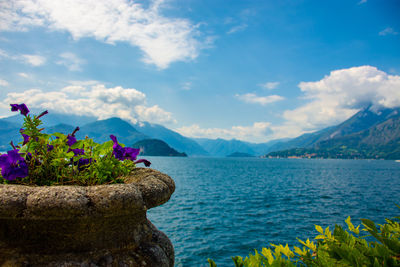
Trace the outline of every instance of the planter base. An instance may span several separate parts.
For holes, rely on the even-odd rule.
[[[170,267],[174,266],[174,250],[171,242],[166,235],[157,229],[146,217],[147,210],[167,202],[175,189],[175,184],[169,176],[154,170],[138,168],[133,171],[131,176],[125,178],[125,184],[104,185],[84,187],[74,186],[52,186],[46,187],[11,185],[0,185],[0,266],[77,266],[81,267],[110,266],[143,266]]]
[[[143,240],[138,247],[132,248],[125,248],[105,249],[80,253],[54,254],[50,255],[42,254],[26,254],[14,249],[10,249],[2,246],[0,248],[0,266],[6,267],[33,266],[75,267],[114,266],[173,266],[174,262],[174,252],[173,245],[165,234],[157,229],[151,222],[147,220],[146,225],[148,240]],[[1,259],[8,259],[3,262]]]

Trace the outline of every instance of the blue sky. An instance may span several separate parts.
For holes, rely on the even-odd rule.
[[[27,103],[29,107],[53,110],[60,112],[95,116],[101,119],[117,116],[132,122],[143,121],[158,123],[189,137],[237,139],[255,142],[265,142],[277,138],[294,137],[306,132],[314,131],[343,121],[363,107],[371,104],[376,111],[384,107],[399,107],[400,101],[400,0],[351,0],[319,1],[283,0],[279,1],[261,0],[156,0],[152,1],[104,0],[77,1],[27,0],[25,1],[0,1],[0,116],[10,116],[9,103]]]

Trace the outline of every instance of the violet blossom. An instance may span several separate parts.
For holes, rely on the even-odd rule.
[[[148,167],[151,165],[151,162],[145,159],[140,159],[134,162],[136,164],[140,163],[144,163],[145,166]]]
[[[38,119],[47,114],[48,114],[48,111],[47,110],[38,115],[36,119]]]
[[[72,133],[73,134],[69,134],[67,137],[67,145],[70,146],[71,146],[77,142],[77,140],[75,136],[75,133],[81,129],[78,127],[76,127]]]
[[[28,143],[30,138],[31,137],[23,133],[24,131],[25,130],[21,128],[20,131],[21,135],[22,135],[24,140],[22,145],[24,145]]]
[[[28,176],[28,167],[24,158],[20,156],[19,152],[18,154],[18,149],[14,149],[7,152],[7,154],[0,155],[0,165],[2,177],[7,180],[14,180],[17,178],[24,178],[24,177]]]
[[[69,149],[68,152],[72,152],[71,151],[73,152],[75,156],[80,155],[84,155],[84,149],[81,149],[77,148],[75,149]]]
[[[67,145],[70,146],[71,146],[77,142],[77,138],[76,140],[75,136],[69,135],[67,137]]]
[[[77,163],[78,167],[78,170],[81,171],[91,163],[92,163],[93,159],[91,157],[90,159],[80,158]]]
[[[47,144],[47,152],[51,152],[54,148],[54,146],[52,145]]]
[[[135,161],[137,157],[140,152],[140,149],[137,149],[129,147],[122,147],[122,146],[118,144],[117,137],[113,135],[110,135],[110,137],[114,143],[113,148],[113,153],[114,157],[122,161],[126,159],[128,159],[132,161],[136,164],[137,163],[144,163],[146,167],[149,167],[151,163],[148,160],[142,159]]]
[[[28,113],[30,112],[26,105],[23,103],[21,104],[10,104],[11,108],[11,111],[14,112],[19,110],[22,115],[27,116]]]
[[[140,149],[131,148],[129,147],[123,147],[119,144],[118,143],[116,136],[112,135],[110,135],[110,137],[114,143],[113,148],[113,154],[115,157],[116,158],[122,161],[126,159],[132,160],[132,161],[136,160],[136,158],[140,151]]]

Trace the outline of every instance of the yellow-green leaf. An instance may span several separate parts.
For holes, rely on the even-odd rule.
[[[267,258],[269,264],[272,264],[274,260],[274,258],[270,249],[264,248],[262,248],[262,252],[261,252],[264,257]]]
[[[315,228],[319,233],[324,234],[324,232],[322,227],[318,225],[315,225]]]

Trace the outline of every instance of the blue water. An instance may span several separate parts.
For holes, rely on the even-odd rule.
[[[266,159],[250,158],[182,158],[150,157],[153,168],[168,174],[175,180],[176,190],[169,202],[148,212],[149,219],[172,240],[175,250],[176,266],[207,266],[207,258],[213,258],[219,266],[234,266],[230,256],[244,256],[271,243],[287,243],[292,246],[299,245],[295,237],[302,239],[312,238],[317,235],[314,225],[328,226],[332,229],[336,223],[343,225],[347,216],[351,216],[354,224],[360,224],[360,218],[368,218],[382,224],[385,217],[389,218],[400,215],[395,203],[400,204],[400,163],[392,161],[355,160]]]

